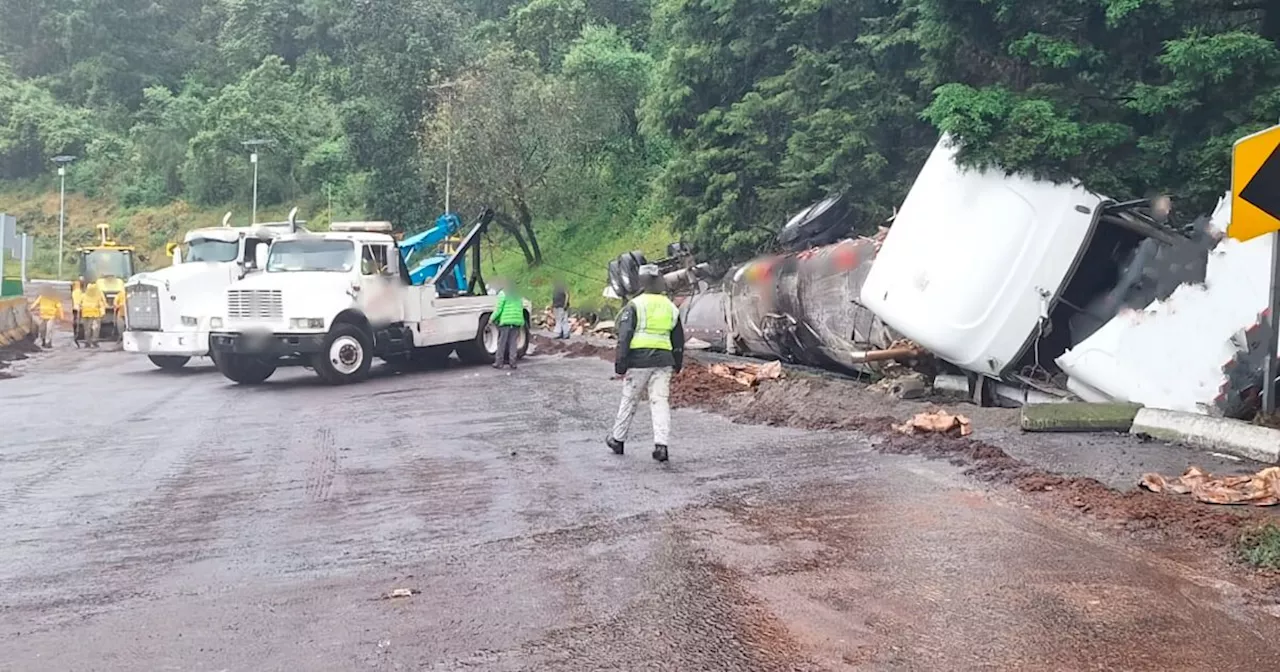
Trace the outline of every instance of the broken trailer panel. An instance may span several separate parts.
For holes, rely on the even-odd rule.
[[[861,300],[889,325],[939,358],[973,374],[1035,385],[1066,384],[1053,360],[1124,309],[1135,275],[1128,271],[1160,251],[1156,246],[1179,247],[1190,244],[1185,236],[1162,225],[1159,211],[1146,201],[1116,203],[1077,184],[1058,184],[994,170],[962,169],[955,161],[955,149],[944,135],[934,149],[905,200],[863,286]]]

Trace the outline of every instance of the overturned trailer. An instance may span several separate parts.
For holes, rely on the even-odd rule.
[[[724,284],[728,296],[727,313],[735,351],[818,367],[854,371],[878,370],[880,363],[866,361],[865,352],[888,349],[895,339],[894,335],[876,315],[862,305],[859,299],[862,286],[876,253],[876,241],[864,238],[844,240],[828,246],[756,260],[737,269]]]
[[[1115,202],[1075,184],[1057,184],[999,171],[960,169],[948,138],[937,144],[909,193],[862,288],[861,300],[891,327],[970,375],[970,390],[979,401],[987,399],[991,381],[1002,380],[1063,395],[1069,390],[1087,399],[1127,401],[1213,414],[1244,415],[1261,386],[1257,326],[1262,305],[1257,296],[1231,303],[1230,311],[1209,299],[1206,284],[1228,295],[1248,282],[1229,279],[1226,264],[1218,263],[1217,282],[1209,251],[1259,259],[1269,250],[1217,245],[1222,232],[1203,218],[1180,230],[1169,225],[1160,201]]]
[[[887,362],[910,353],[892,351],[879,359],[899,337],[858,300],[861,287],[876,253],[877,241],[861,237],[803,251],[759,258],[731,270],[716,289],[697,293],[683,300],[680,308],[686,336],[704,341],[712,348],[732,353],[853,373],[879,372]]]

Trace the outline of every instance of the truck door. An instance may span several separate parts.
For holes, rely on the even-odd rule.
[[[363,300],[365,316],[376,326],[383,326],[404,321],[404,288],[400,285],[399,270],[394,264],[398,261],[398,257],[388,244],[374,243],[364,243],[362,247],[361,258],[360,295]]]

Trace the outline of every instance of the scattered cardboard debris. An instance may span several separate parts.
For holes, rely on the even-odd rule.
[[[610,335],[614,332],[614,323],[610,320],[601,321],[597,322],[594,317],[579,315],[569,315],[570,334],[579,336],[593,334],[605,336]],[[557,326],[554,311],[551,307],[547,307],[540,315],[532,318],[534,324],[544,329],[554,331]]]
[[[954,414],[941,410],[935,410],[919,413],[905,423],[892,425],[894,430],[906,435],[913,435],[919,433],[941,434],[958,437],[966,437],[972,434],[972,427],[970,419],[963,415]]]
[[[783,374],[781,363],[776,360],[762,365],[733,363],[717,363],[708,368],[713,375],[733,380],[746,387],[752,387],[762,380],[775,380],[781,378]]]
[[[1197,500],[1205,503],[1226,505],[1245,504],[1256,506],[1272,506],[1280,504],[1280,467],[1269,467],[1251,475],[1215,476],[1196,466],[1192,466],[1182,476],[1170,479],[1155,473],[1143,474],[1139,486],[1156,493],[1177,494],[1190,494]]]
[[[685,346],[686,350],[706,350],[711,348],[711,343],[695,337],[691,337],[686,339]]]
[[[906,369],[902,369],[906,373],[901,373],[896,368],[893,375],[886,375],[867,389],[895,398],[906,400],[923,398],[929,394],[930,388],[923,375]]]

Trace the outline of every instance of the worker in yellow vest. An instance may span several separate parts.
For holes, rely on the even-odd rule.
[[[56,322],[64,319],[64,313],[62,301],[58,298],[50,287],[44,286],[39,295],[32,305],[32,311],[37,319],[39,326],[38,333],[41,346],[45,348],[51,348]]]
[[[73,340],[77,348],[79,348],[81,339],[84,337],[81,315],[81,308],[83,296],[83,289],[85,282],[83,277],[80,277],[72,283],[72,304],[73,326]]]
[[[653,428],[654,449],[651,457],[660,462],[667,462],[670,426],[669,394],[672,375],[680,371],[683,363],[684,337],[677,306],[665,295],[663,279],[659,270],[655,265],[644,265],[638,270],[644,293],[627,302],[617,319],[618,344],[615,356],[615,372],[624,378],[621,404],[612,430],[605,443],[616,455],[622,455],[628,432],[642,394],[647,391]]]
[[[81,313],[87,348],[99,348],[97,341],[101,326],[101,321],[108,309],[108,303],[104,294],[96,283],[90,283],[85,286],[81,302]]]

